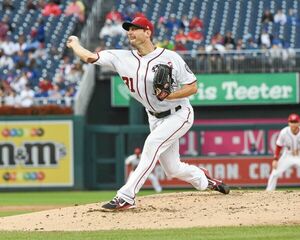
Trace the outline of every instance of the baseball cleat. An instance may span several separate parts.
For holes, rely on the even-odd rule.
[[[204,168],[200,168],[205,174],[208,180],[208,188],[212,190],[214,190],[220,192],[224,194],[229,194],[230,190],[229,186],[226,185],[226,184],[219,180],[213,178],[209,176],[208,170]]]
[[[131,209],[136,208],[135,202],[134,204],[130,204],[123,199],[117,196],[116,196],[109,202],[103,205],[102,204],[102,208],[107,209],[105,210],[110,210],[115,211]]]

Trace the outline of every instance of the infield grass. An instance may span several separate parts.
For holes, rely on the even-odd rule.
[[[265,226],[263,227],[235,227],[201,228],[177,229],[155,230],[147,230],[105,231],[83,232],[0,232],[0,239],[11,240],[45,240],[43,239],[52,240],[100,240],[126,240],[130,239],[139,240],[200,240],[266,240],[300,240],[300,226]]]

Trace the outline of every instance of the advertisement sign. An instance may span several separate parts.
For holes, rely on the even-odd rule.
[[[197,106],[201,106],[212,105],[216,106],[229,105],[249,105],[272,104],[295,104],[299,103],[299,82],[297,73],[264,73],[260,74],[210,74],[196,75],[198,82],[198,93],[190,97],[192,105]],[[129,106],[129,101],[130,97],[128,88],[118,76],[112,77],[112,95],[112,106],[121,106],[119,107]]]
[[[0,188],[15,187],[43,187],[74,186],[73,155],[73,122],[68,120],[56,121],[16,121],[0,122]]]
[[[250,157],[218,158],[195,158],[183,159],[184,162],[200,167],[204,167],[208,170],[212,177],[223,180],[227,184],[231,186],[259,186],[266,187],[272,167],[271,168],[272,157],[255,157],[249,156]],[[159,164],[158,163],[153,172],[158,178],[163,188],[170,187],[193,187],[187,183],[174,178],[167,177]],[[285,172],[278,180],[277,186],[300,186],[300,168],[293,167]],[[148,179],[143,187],[147,188],[152,188],[151,182]]]
[[[275,143],[281,128],[288,124],[286,119],[212,119],[202,120],[196,119],[193,125],[200,125],[211,124],[224,126],[224,124],[234,125],[245,124],[250,124],[254,125],[261,124],[279,124],[278,128],[266,130],[262,128],[260,129],[250,129],[236,130],[230,129],[226,130],[196,131],[190,131],[180,139],[180,155],[205,156],[211,156],[230,155],[234,156],[239,155],[257,155],[274,154]],[[265,142],[265,137],[267,137],[267,142]]]
[[[217,74],[197,75],[198,81],[198,93],[190,97],[192,105],[246,105],[275,104],[294,104],[299,103],[299,99],[298,74],[294,73],[269,73],[265,74]]]

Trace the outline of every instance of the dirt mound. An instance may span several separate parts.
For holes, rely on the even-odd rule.
[[[224,226],[255,225],[283,225],[300,224],[300,191],[278,191],[274,192],[256,191],[236,191],[231,192],[229,195],[224,195],[217,192],[188,192],[154,195],[143,197],[138,197],[136,209],[120,212],[104,212],[101,208],[100,203],[61,208],[21,215],[0,218],[0,230],[50,231],[85,231],[119,229],[151,229],[174,228],[201,227]]]

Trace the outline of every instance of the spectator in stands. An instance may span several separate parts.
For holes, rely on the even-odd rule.
[[[183,15],[181,18],[181,25],[182,23],[181,27],[186,33],[189,29],[190,22],[187,16],[188,15]]]
[[[211,42],[214,42],[216,44],[224,45],[224,39],[223,35],[219,32],[215,33],[211,40]]]
[[[53,88],[51,89],[49,89],[48,93],[48,97],[54,99],[61,99],[64,94],[64,93],[63,89],[62,91],[59,85],[57,84],[53,84]]]
[[[134,13],[135,12],[139,12],[141,11],[141,7],[138,1],[139,0],[127,0],[127,5],[125,6],[128,6],[126,10],[128,11],[126,12],[130,12],[130,11]]]
[[[79,4],[80,1],[76,0],[72,0],[67,6],[64,12],[65,15],[68,16],[72,15],[76,16],[81,23],[83,23],[85,20],[85,12]]]
[[[186,43],[186,42],[188,38],[188,36],[187,36],[182,28],[181,27],[178,31],[178,32],[175,36],[175,42],[182,42],[183,44]]]
[[[205,50],[209,55],[208,54],[207,66],[207,70],[210,72],[214,70],[215,72],[221,71],[222,63],[222,56],[221,56],[225,51],[226,50],[224,46],[221,44],[217,43],[217,41],[216,39],[212,39],[210,45],[205,46]]]
[[[20,96],[18,96],[16,92],[13,89],[9,88],[4,92],[4,105],[9,106],[19,107],[20,105]]]
[[[64,75],[60,74],[62,73],[57,73],[54,78],[54,82],[53,83],[57,85],[58,85],[61,90],[61,91],[65,91],[66,90],[66,86],[65,82]]]
[[[104,25],[100,31],[99,36],[100,39],[105,39],[107,37],[114,37],[118,35],[125,35],[126,33],[121,26],[121,23],[114,24],[110,19],[107,19]]]
[[[225,48],[223,44],[218,43],[216,38],[212,38],[211,40],[211,44],[210,45],[206,45],[205,47],[205,51],[208,53],[210,53],[214,55],[215,54],[223,53],[225,52]]]
[[[287,24],[292,25],[298,25],[300,24],[300,20],[298,15],[297,14],[297,10],[292,8],[290,10],[289,8],[287,19]]]
[[[40,66],[38,65],[37,60],[32,56],[34,56],[34,52],[32,50],[28,55],[28,59],[26,65],[27,65],[26,69],[26,73],[30,83],[34,83],[35,84],[37,83],[40,76],[40,74],[39,70]]]
[[[32,58],[34,58],[36,62],[36,65],[40,67],[43,67],[46,60],[47,59],[48,59],[50,54],[46,48],[45,49],[43,44],[40,44],[38,48],[39,49],[37,49],[33,52],[31,52]]]
[[[274,34],[272,41],[272,45],[276,45],[281,47],[282,49],[284,45],[284,40],[281,38],[280,38],[279,34]]]
[[[245,48],[251,50],[257,50],[258,49],[258,45],[257,44],[252,37],[251,38],[247,38],[249,39],[247,40]]]
[[[26,35],[23,34],[19,35],[18,40],[16,44],[16,50],[19,51],[24,51],[26,49],[27,45],[26,41],[25,36]]]
[[[245,49],[245,45],[243,40],[244,39],[240,38],[238,40],[237,38],[236,49],[237,50],[241,50]]]
[[[11,41],[9,36],[6,36],[6,38],[2,40],[1,45],[1,47],[6,55],[8,56],[12,56],[18,49],[17,44],[12,41]]]
[[[41,43],[44,43],[45,41],[45,24],[43,18],[39,18],[36,25],[37,25],[37,27],[33,26],[31,30],[30,35],[33,41],[37,41]]]
[[[9,17],[6,15],[5,15],[0,22],[0,41],[6,39],[8,32],[12,30],[9,20]]]
[[[22,73],[13,80],[14,81],[10,83],[11,88],[15,91],[16,91],[17,94],[19,94],[24,90],[26,85],[30,83],[29,82],[27,75],[25,71],[22,72]]]
[[[185,45],[184,42],[180,41],[177,41],[175,42],[174,51],[179,51],[177,52],[183,51],[187,51],[188,50]]]
[[[44,9],[47,3],[46,1],[48,0],[38,0],[38,1],[37,5],[39,9]]]
[[[20,94],[20,102],[21,107],[29,107],[33,105],[34,105],[34,99],[35,93],[33,89],[31,89],[30,84],[26,84],[25,89],[24,88]]]
[[[287,16],[286,15],[283,11],[282,9],[278,9],[276,14],[274,16],[274,23],[278,23],[278,24],[282,25],[286,24],[287,20]]]
[[[226,31],[226,34],[224,38],[224,46],[228,49],[234,49],[236,46],[234,38],[232,36],[232,32],[228,31],[227,33]]]
[[[128,0],[128,3],[126,5],[127,7],[125,9],[123,19],[125,21],[131,21],[136,17],[138,16],[135,14],[139,13],[140,15],[141,11],[140,7],[137,1],[133,0]]]
[[[233,56],[233,63],[236,68],[240,71],[243,71],[245,68],[245,59],[246,57],[244,52],[242,51],[246,48],[244,48],[244,43],[242,38],[240,38],[237,40],[236,47],[236,51],[234,55]]]
[[[25,54],[24,51],[20,50],[18,51],[16,51],[18,52],[14,54],[13,59],[15,66],[17,69],[21,69],[25,67],[26,65],[26,63],[27,59]]]
[[[115,31],[115,27],[112,20],[108,19],[107,19],[104,24],[104,25],[101,29],[99,34],[99,38],[102,39],[106,38],[107,37],[113,37],[117,35]]]
[[[258,45],[259,45],[261,49],[263,45],[264,46],[267,48],[270,48],[272,43],[273,37],[271,34],[270,35],[266,29],[263,29],[259,37],[258,41]]]
[[[113,22],[121,22],[123,21],[123,17],[122,17],[121,13],[116,10],[115,6],[113,6],[112,10],[106,14],[105,18],[106,20],[108,19],[112,21]]]
[[[6,11],[4,10],[10,10],[11,11],[15,9],[15,8],[11,0],[3,0],[2,5],[2,10]]]
[[[42,78],[39,83],[38,85],[39,87],[39,96],[42,97],[47,97],[48,95],[48,91],[52,89],[53,87],[52,83],[51,82],[48,78]]]
[[[0,49],[0,68],[5,68],[10,69],[10,70],[14,68],[14,63],[11,57],[10,57],[5,54],[3,49]]]
[[[75,97],[75,93],[76,91],[74,87],[75,86],[68,86],[64,97],[65,102],[66,106],[71,106],[72,104],[73,98]]]
[[[68,55],[64,55],[62,61],[63,59],[63,62],[60,67],[61,76],[62,75],[64,76],[69,74],[70,73],[73,66],[71,62],[71,60],[69,56]]]
[[[70,73],[69,74],[65,76],[65,80],[67,81],[67,84],[78,84],[80,81],[82,77],[83,72],[82,65],[80,62],[78,62],[74,64],[72,68]]]
[[[27,0],[26,7],[26,8],[28,11],[31,10],[37,10],[38,8],[38,6],[36,2],[32,0]]]
[[[203,29],[204,27],[203,21],[195,15],[194,15],[191,20],[189,24],[189,28],[192,29],[196,28],[199,29]]]
[[[166,39],[162,41],[157,43],[157,46],[163,48],[169,49],[170,50],[174,50],[175,47],[174,42],[173,42],[168,39]]]
[[[169,33],[172,33],[174,29],[176,31],[178,29],[182,26],[181,21],[180,21],[177,19],[175,14],[173,12],[167,20],[166,19],[165,26]]]
[[[273,44],[269,51],[271,59],[271,61],[274,63],[277,59],[277,61],[282,58],[282,45],[280,44],[274,43],[276,44]],[[277,67],[278,67],[278,65],[274,65]]]
[[[187,35],[187,39],[188,41],[200,43],[204,38],[203,34],[200,32],[200,28],[199,30],[196,28],[192,28],[188,34]]]
[[[60,16],[62,14],[62,10],[61,10],[59,5],[57,3],[56,4],[54,0],[50,0],[49,3],[46,4],[42,11],[42,15],[45,16],[52,16],[50,15],[56,16]]]
[[[261,21],[263,24],[271,22],[274,22],[274,17],[272,13],[271,13],[269,9],[265,9],[263,15],[262,14],[262,19]]]

